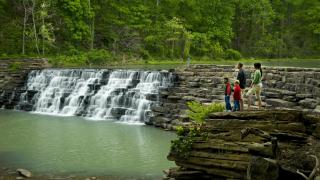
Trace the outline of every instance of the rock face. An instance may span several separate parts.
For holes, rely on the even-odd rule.
[[[29,171],[25,169],[17,169],[18,174],[24,177],[28,178],[32,177],[32,173]]]
[[[24,92],[23,88],[27,78],[28,73],[32,70],[38,69],[42,69],[48,67],[47,59],[1,59],[0,62],[0,108],[3,107],[7,109],[13,109],[15,105],[16,105],[20,98],[20,93]],[[26,105],[26,106],[28,110],[28,105]]]
[[[180,122],[187,121],[185,117],[185,111],[187,108],[187,102],[192,101],[196,101],[204,103],[219,102],[224,102],[223,81],[223,77],[229,77],[231,83],[236,75],[234,71],[234,66],[200,65],[194,65],[189,67],[176,69],[175,72],[178,78],[176,86],[163,93],[161,97],[159,107],[154,109],[154,121],[149,123],[160,127],[167,128],[168,125],[174,129],[175,125],[171,124],[172,121],[177,120]],[[263,70],[263,83],[262,98],[267,109],[295,109],[300,110],[304,109],[309,112],[319,112],[320,98],[320,69],[288,68],[265,67]],[[247,87],[251,82],[251,72],[253,72],[252,68],[245,67],[247,79]],[[170,120],[167,124],[157,122],[161,118],[166,118]]]
[[[297,169],[307,174],[311,172],[314,166],[315,162],[309,155],[315,155],[320,158],[319,129],[315,128],[320,124],[320,116],[308,114],[299,111],[279,110],[271,111],[260,111],[211,114],[206,121],[206,124],[202,131],[209,134],[206,140],[202,138],[195,138],[190,151],[190,155],[186,158],[181,157],[175,150],[171,150],[168,156],[168,159],[175,162],[178,168],[174,168],[166,172],[168,178],[185,179],[188,174],[196,174],[200,177],[205,177],[208,179],[257,179],[261,180],[292,179],[304,179],[296,173]]]

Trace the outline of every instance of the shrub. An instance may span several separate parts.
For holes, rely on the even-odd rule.
[[[92,50],[90,51],[86,54],[87,60],[89,64],[98,65],[102,65],[106,63],[108,61],[109,61],[112,56],[111,55],[109,51],[102,49],[100,50]]]
[[[149,51],[142,48],[141,47],[139,51],[140,57],[144,60],[149,60],[151,57],[150,53],[148,52]]]
[[[188,127],[184,127],[180,126],[176,129],[177,131],[178,139],[171,142],[171,148],[172,152],[176,153],[178,157],[183,158],[188,158],[192,149],[192,145],[195,139],[195,138],[200,137],[204,139],[202,140],[207,140],[208,134],[203,132],[202,131],[202,127],[205,121],[205,120],[210,113],[217,112],[221,112],[224,110],[224,106],[221,104],[215,103],[208,105],[202,105],[201,103],[197,102],[189,102],[187,106],[191,109],[188,112],[188,114],[189,118],[193,120],[194,124]]]
[[[199,124],[203,123],[209,114],[215,112],[221,112],[224,110],[224,106],[222,104],[216,103],[211,104],[207,105],[202,105],[202,104],[198,102],[192,101],[193,102],[188,102],[188,104],[187,104],[190,110],[187,111],[189,118],[193,120],[197,123]]]
[[[230,49],[226,50],[224,54],[224,58],[230,60],[240,60],[242,57],[241,53],[238,51],[233,49]]]

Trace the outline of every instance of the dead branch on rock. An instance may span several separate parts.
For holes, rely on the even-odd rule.
[[[312,155],[309,156],[315,158],[316,162],[316,164],[314,168],[310,174],[308,178],[305,174],[304,174],[298,170],[295,172],[300,175],[305,179],[307,180],[311,180],[313,179],[315,175],[318,170],[319,166],[319,161],[317,157],[318,156]]]
[[[263,138],[269,141],[271,141],[272,145],[272,151],[273,155],[272,158],[277,158],[279,154],[277,141],[277,137],[272,136],[268,133],[259,129],[255,128],[245,128],[240,131],[241,133],[241,139],[243,139],[249,135],[250,134],[252,134]]]
[[[241,139],[243,139],[250,134],[253,134],[257,136],[261,137],[270,141],[274,138],[268,133],[256,128],[244,128],[246,129],[242,129],[241,132]]]

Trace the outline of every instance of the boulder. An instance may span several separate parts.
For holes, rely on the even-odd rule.
[[[167,110],[165,107],[161,106],[155,106],[151,108],[152,111],[162,113],[166,112]]]
[[[185,96],[181,98],[185,101],[195,101],[196,99],[196,97],[190,96]]]
[[[290,108],[295,106],[296,104],[292,102],[287,101],[279,99],[266,99],[266,102],[267,104],[272,106],[273,107],[279,107]]]
[[[189,87],[194,88],[199,88],[200,87],[200,83],[198,82],[189,82],[188,85]]]
[[[297,102],[297,98],[294,96],[285,96],[284,95],[283,100],[293,102]]]
[[[313,97],[312,94],[298,94],[295,96],[299,99],[313,98],[311,97]]]
[[[165,98],[169,96],[169,92],[167,91],[162,91],[160,94],[162,98]]]
[[[127,109],[125,108],[119,107],[115,107],[111,109],[111,113],[114,117],[119,118],[123,115],[124,115]]]
[[[247,178],[250,179],[255,180],[253,179],[262,180],[277,180],[279,176],[279,166],[276,160],[271,159],[267,158],[257,157],[254,156],[251,161],[248,170]]]
[[[153,119],[152,117],[152,122],[156,125],[167,124],[165,123],[170,123],[171,119],[163,117],[154,117]]]
[[[19,109],[21,110],[28,111],[32,111],[33,107],[33,105],[27,102],[23,102],[19,104]]]
[[[199,78],[195,78],[193,77],[188,80],[191,82],[200,82],[200,79]]]
[[[29,171],[25,169],[19,168],[18,170],[17,168],[17,173],[22,176],[28,178],[32,177],[32,173]]]
[[[319,113],[320,115],[320,104],[319,106],[318,104],[314,110],[315,113]]]
[[[146,99],[152,101],[158,101],[158,94],[146,94]]]
[[[312,99],[308,98],[300,101],[299,100],[299,105],[303,107],[308,109],[312,109],[316,108],[317,104],[318,104],[317,100]]]
[[[296,96],[296,92],[292,91],[285,90],[281,91],[281,94],[284,95],[292,96]]]
[[[281,98],[281,94],[277,93],[269,92],[265,92],[264,95],[265,96],[268,98]]]
[[[176,103],[180,100],[181,100],[181,97],[174,95],[169,95],[166,99],[170,100],[167,102]]]
[[[320,88],[315,87],[313,90],[313,92],[312,92],[315,97],[320,97]]]

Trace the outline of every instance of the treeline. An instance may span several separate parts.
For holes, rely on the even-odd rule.
[[[320,58],[320,0],[314,0],[0,0],[0,55],[22,54],[31,55],[45,55],[74,54],[81,52],[99,52],[108,56],[141,59],[157,58],[162,59],[170,58],[175,59],[185,59],[190,56],[194,57],[211,59],[216,58],[239,58],[243,56],[247,57],[270,58],[297,57]]]

